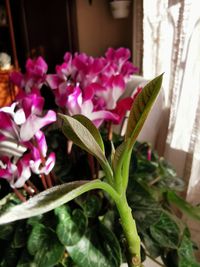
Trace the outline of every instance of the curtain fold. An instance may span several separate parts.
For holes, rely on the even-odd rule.
[[[200,14],[198,11],[199,0],[144,0],[144,21],[143,19],[144,45],[143,74],[145,78],[152,78],[164,72],[164,80],[163,84],[165,95],[165,109],[169,110],[168,122],[166,140],[164,146],[163,153],[168,160],[175,166],[179,174],[185,179],[188,186],[187,193],[187,199],[193,202],[195,197],[195,203],[200,203],[200,196],[194,193],[195,188],[200,182],[200,147],[199,143],[200,129],[199,125],[200,111],[200,55],[199,51],[200,43]],[[161,131],[160,135],[164,135]]]

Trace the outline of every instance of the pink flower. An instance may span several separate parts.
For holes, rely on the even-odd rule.
[[[30,161],[30,167],[33,172],[37,174],[39,174],[44,173],[46,176],[52,170],[55,164],[55,153],[51,152],[47,158],[47,145],[44,133],[42,131],[38,131],[35,136],[36,145],[32,145],[31,152],[32,157]]]
[[[5,179],[9,182],[11,187],[14,188],[19,188],[23,186],[26,181],[30,178],[31,174],[30,168],[29,165],[30,157],[27,153],[26,155],[22,157],[18,160],[16,164],[11,162],[10,158],[6,156],[2,157],[0,157],[0,177]]]
[[[133,98],[129,97],[122,99],[118,101],[115,109],[111,111],[114,112],[112,113],[119,115],[118,120],[114,121],[112,121],[116,124],[120,124],[125,115],[127,111],[131,109],[133,102]]]
[[[56,121],[56,115],[54,111],[50,110],[43,116],[38,113],[37,105],[34,107],[34,98],[32,102],[33,104],[32,109],[31,111],[30,106],[26,106],[21,108],[17,108],[17,103],[13,103],[11,107],[7,107],[3,108],[0,109],[0,118],[2,122],[2,124],[0,128],[0,134],[2,134],[5,136],[10,137],[16,140],[16,142],[25,142],[30,140],[36,133],[39,130],[43,127],[55,121]],[[38,101],[35,101],[36,105]]]
[[[134,66],[131,62],[127,61],[130,59],[130,50],[122,47],[120,48],[115,50],[112,48],[108,48],[108,50],[106,52],[106,58],[109,62],[110,63],[108,68],[107,69],[108,73],[115,75],[120,74],[124,76],[125,81],[127,81],[130,75],[138,72],[138,68]]]
[[[27,93],[30,92],[35,88],[40,89],[44,83],[46,78],[46,74],[48,67],[46,63],[42,57],[38,57],[38,58],[34,60],[30,59],[27,60],[26,65],[26,72],[27,73],[23,74],[19,72],[12,72],[11,75],[11,81],[19,87],[24,89]]]
[[[115,108],[118,100],[123,93],[125,89],[125,83],[122,75],[118,75],[114,76],[109,77],[111,78],[105,77],[107,76],[102,77],[102,86],[97,87],[96,85],[95,95],[101,99],[104,99],[105,103],[105,107],[110,110]]]
[[[12,187],[20,187],[31,177],[31,170],[37,174],[42,174],[40,173],[48,174],[52,169],[55,164],[55,156],[52,152],[47,158],[47,147],[44,134],[40,130],[40,129],[56,120],[56,115],[54,111],[48,110],[46,114],[43,114],[43,108],[44,100],[40,95],[36,93],[24,94],[24,99],[21,95],[18,102],[13,103],[10,107],[4,107],[0,109],[0,121],[2,122],[0,126],[0,176],[8,181]]]
[[[104,120],[114,120],[118,119],[118,116],[109,111],[105,110],[95,110],[95,108],[92,99],[92,92],[90,95],[90,98],[89,93],[85,99],[84,100],[83,94],[79,86],[75,86],[73,91],[72,93],[68,95],[67,102],[66,106],[70,115],[81,114],[87,117],[98,127],[101,125]]]
[[[104,120],[110,120],[118,124],[125,112],[126,111],[121,112],[118,114],[115,109],[123,111],[118,104],[119,99],[122,97],[126,87],[126,83],[129,78],[136,70],[132,63],[128,61],[130,57],[130,51],[124,48],[120,48],[116,50],[109,48],[106,53],[105,57],[94,58],[83,53],[76,53],[72,56],[70,53],[66,53],[64,59],[64,63],[56,67],[56,74],[47,75],[46,81],[53,91],[57,105],[62,108],[62,112],[67,113],[70,115],[81,114],[86,116],[95,123],[96,126],[100,126]],[[126,100],[125,103],[124,110],[128,110],[129,106]]]

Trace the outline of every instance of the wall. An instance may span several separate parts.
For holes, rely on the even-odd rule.
[[[132,5],[130,8],[130,13],[128,18],[120,19],[114,19],[112,16],[108,0],[93,0],[90,6],[88,0],[76,0],[77,12],[77,25],[78,31],[79,51],[84,52],[90,55],[95,56],[102,56],[108,47],[112,47],[116,48],[122,46],[132,49]]]

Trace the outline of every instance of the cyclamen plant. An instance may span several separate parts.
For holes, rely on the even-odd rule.
[[[133,64],[128,61],[130,57],[130,53],[128,49],[121,48],[116,50],[111,48],[106,51],[105,57],[98,58],[94,58],[83,53],[75,53],[74,56],[67,52],[64,57],[64,63],[56,67],[56,74],[48,75],[46,79],[47,83],[53,91],[56,103],[64,114],[67,114],[72,116],[76,114],[82,114],[91,120],[98,129],[105,120],[118,124],[120,123],[126,112],[131,107],[133,100],[131,97],[120,99],[124,92],[126,87],[126,83],[131,75],[137,72],[137,68],[133,66]]]
[[[0,119],[3,123],[0,128],[0,138],[1,142],[0,151],[0,177],[7,180],[18,196],[25,202],[1,213],[0,224],[16,221],[45,213],[62,205],[88,191],[96,189],[102,189],[109,195],[116,205],[126,240],[128,253],[127,260],[129,267],[141,267],[141,244],[132,212],[127,201],[126,193],[129,176],[129,168],[132,150],[138,135],[159,92],[162,81],[162,74],[146,85],[143,90],[139,89],[134,97],[122,99],[128,77],[137,70],[129,61],[130,54],[127,49],[121,48],[117,50],[109,49],[104,57],[95,59],[84,54],[75,53],[73,57],[69,52],[65,54],[63,64],[56,67],[56,74],[47,74],[47,65],[41,57],[34,61],[29,59],[26,65],[26,73],[13,73],[12,80],[21,88],[15,103],[10,107],[0,108]],[[56,113],[50,109],[44,116],[43,109],[44,100],[39,92],[43,84],[49,85],[54,93],[56,103],[60,109],[57,115],[61,125],[61,129],[68,139],[95,157],[101,166],[104,174],[102,179],[77,181],[60,185],[52,186],[52,176],[51,171],[55,163],[55,157],[53,153],[47,156],[47,147],[44,134],[41,128],[56,121]],[[124,140],[120,146],[112,149],[111,162],[106,158],[104,144],[98,129],[105,120],[114,123],[120,123],[127,110],[131,110]],[[25,197],[21,195],[17,189],[22,187],[26,190],[32,172],[41,176],[44,187],[46,190],[32,197],[26,201]],[[35,194],[34,184],[29,184]]]

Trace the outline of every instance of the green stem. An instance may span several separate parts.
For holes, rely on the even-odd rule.
[[[137,232],[136,224],[134,219],[133,218],[131,209],[129,206],[125,195],[123,195],[120,199],[120,201],[116,203],[119,213],[121,221],[121,223],[124,233],[127,242],[128,250],[129,258],[128,256],[128,261],[129,267],[141,267],[140,245],[140,238]]]
[[[123,189],[124,190],[126,191],[129,179],[129,170],[131,157],[132,153],[130,152],[132,151],[128,152],[124,161],[124,165],[122,170],[123,172],[122,178],[123,177],[122,183]]]
[[[123,171],[123,166],[127,156],[128,151],[127,150],[127,143],[130,141],[126,141],[126,144],[125,142],[121,144],[121,149],[120,147],[116,148],[122,151],[119,157],[119,160],[117,161],[117,165],[114,171],[114,175],[115,187],[118,193],[122,194],[126,189],[123,185],[123,180],[125,177],[124,178]],[[127,180],[128,178],[128,177],[126,178]]]
[[[116,203],[120,202],[120,196],[112,186],[105,182],[100,181],[96,180],[96,182],[94,179],[94,182],[89,184],[85,186],[84,191],[83,193],[94,189],[101,189],[107,192],[115,202]]]

